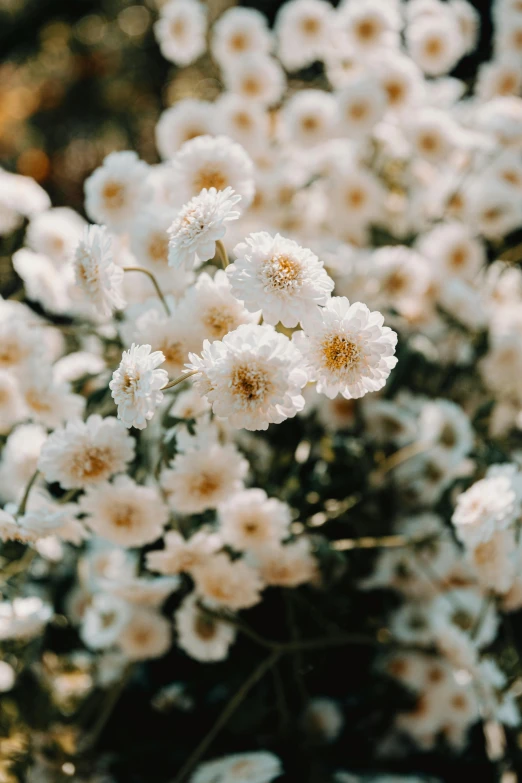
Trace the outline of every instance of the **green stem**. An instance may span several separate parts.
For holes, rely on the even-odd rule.
[[[183,374],[173,380],[168,382],[165,386],[163,386],[161,390],[164,391],[174,387],[181,383],[188,378],[196,374],[199,371],[195,370]]]
[[[218,240],[216,243],[216,256],[220,261],[224,269],[228,268],[229,262],[228,255],[224,245],[222,241]]]
[[[30,479],[26,487],[22,500],[20,504],[17,512],[17,516],[22,516],[25,512],[30,492],[35,482],[40,474],[40,471],[37,469],[33,474]]]
[[[228,701],[223,710],[212,727],[186,761],[174,779],[172,783],[182,783],[198,763],[219,733],[253,688],[272,667],[277,661],[280,656],[280,652],[274,650],[270,655],[261,662],[252,672],[243,684]]]
[[[155,288],[156,292],[158,296],[161,301],[167,315],[167,317],[171,315],[168,305],[159,285],[153,273],[147,269],[143,267],[137,266],[130,266],[126,267],[123,267],[124,272],[139,272],[148,276]]]

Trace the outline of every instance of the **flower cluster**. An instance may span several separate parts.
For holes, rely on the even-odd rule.
[[[493,56],[465,83],[457,66],[477,45],[481,19],[467,0],[343,0],[336,8],[325,0],[291,0],[281,5],[272,28],[259,10],[233,6],[215,20],[200,0],[167,0],[153,28],[163,56],[183,70],[208,53],[224,89],[213,101],[187,96],[163,111],[155,129],[161,163],[149,165],[131,151],[111,152],[85,182],[85,220],[68,208],[52,208],[35,183],[1,172],[0,230],[7,233],[26,219],[25,244],[13,253],[13,266],[25,285],[25,301],[0,300],[0,534],[6,591],[0,606],[0,639],[13,645],[4,691],[12,689],[28,661],[16,640],[42,642],[31,672],[57,705],[53,723],[97,711],[85,694],[102,692],[106,710],[117,709],[113,691],[148,692],[150,710],[195,710],[228,700],[209,737],[272,670],[280,727],[262,704],[252,723],[266,750],[249,751],[230,734],[224,757],[206,761],[207,739],[176,751],[176,783],[191,775],[193,783],[268,783],[287,771],[291,779],[308,780],[308,760],[285,758],[284,745],[333,748],[327,761],[318,753],[315,780],[371,780],[341,770],[351,766],[388,773],[413,747],[427,775],[432,753],[485,755],[470,728],[483,721],[488,759],[513,769],[511,732],[522,725],[517,703],[522,673],[509,614],[521,608],[522,430],[522,272],[517,265],[522,218],[522,6],[510,0],[495,1]],[[89,684],[68,702],[45,673],[61,646],[60,629],[73,638],[67,666],[86,669]],[[339,648],[361,648],[366,652],[331,692],[321,671],[339,674]],[[75,737],[67,756],[81,759],[96,741],[97,723],[82,741]],[[387,706],[378,720],[374,706],[384,696]],[[241,687],[235,677],[252,660]],[[207,675],[218,662],[225,675]]]

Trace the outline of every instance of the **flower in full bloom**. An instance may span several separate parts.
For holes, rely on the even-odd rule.
[[[311,551],[310,540],[304,536],[284,545],[274,545],[256,551],[254,561],[262,579],[267,585],[293,588],[305,583],[313,582],[318,577],[318,569],[317,562]]]
[[[235,262],[227,268],[227,275],[231,283],[232,293],[245,303],[246,308],[252,312],[262,310],[264,320],[269,324],[276,325],[279,321],[288,327],[294,327],[316,309],[316,305],[325,305],[329,298],[334,284],[325,271],[322,263],[310,250],[300,247],[297,243],[278,234],[273,237],[264,231],[252,234],[234,248]]]
[[[114,474],[125,471],[127,464],[133,459],[135,446],[133,438],[129,436],[124,427],[115,417],[104,418],[94,413],[84,423],[80,420],[69,421],[63,428],[55,430],[43,444],[38,465],[46,480],[51,483],[58,482],[64,489],[81,488],[107,480]]]
[[[233,66],[245,55],[255,53],[268,54],[272,46],[272,38],[264,14],[253,8],[233,7],[227,9],[220,17],[213,27],[211,48],[213,57],[222,68]]]
[[[207,12],[204,4],[198,0],[171,0],[161,7],[160,19],[154,24],[154,32],[162,53],[166,59],[180,66],[187,66],[199,57],[206,49]]]
[[[129,231],[140,210],[145,208],[149,195],[149,189],[146,181],[149,169],[148,165],[139,159],[135,152],[129,151],[111,152],[104,160],[103,165],[97,168],[85,182],[86,210],[90,218],[97,223],[106,225],[109,229],[117,233],[125,233]]]
[[[176,612],[175,617],[175,622],[178,638],[178,644],[190,657],[202,662],[208,662],[222,660],[227,657],[228,651],[236,636],[236,629],[232,624],[218,620],[198,607],[197,597],[194,592],[185,598]]]
[[[278,333],[269,325],[244,324],[225,336],[222,341],[204,342],[201,356],[190,354],[188,368],[197,372],[195,382],[200,392],[206,395],[216,415],[226,417],[234,427],[255,430],[267,430],[269,423],[277,423],[294,416],[305,406],[301,391],[307,380],[302,355],[286,336]]]
[[[118,407],[118,418],[123,421],[127,428],[134,427],[138,429],[144,429],[152,418],[156,408],[164,398],[161,389],[168,381],[168,373],[162,369],[157,369],[165,360],[164,354],[160,351],[151,352],[151,345],[137,345],[133,344],[129,350],[123,352],[121,362],[109,385],[114,399]]]
[[[235,194],[232,188],[228,187],[219,191],[212,187],[208,190],[205,188],[184,206],[168,230],[169,238],[169,266],[182,266],[189,269],[213,258],[216,252],[216,242],[225,236],[227,222],[239,218],[240,212],[234,209],[235,205],[241,200],[241,196]]]
[[[228,544],[238,551],[246,551],[273,544],[277,544],[287,536],[291,519],[290,509],[287,504],[275,498],[268,498],[264,490],[257,488],[245,490],[234,495],[219,507],[218,511],[219,531],[224,543]]]
[[[122,268],[114,263],[111,248],[111,238],[105,226],[91,225],[85,229],[83,236],[76,248],[74,259],[76,282],[96,309],[104,316],[110,316],[113,311],[125,308],[125,302],[122,291],[124,272]]]
[[[218,535],[202,529],[186,540],[178,531],[170,531],[166,533],[164,538],[165,546],[164,550],[156,550],[148,552],[146,556],[146,565],[149,570],[167,575],[174,575],[184,572],[189,572],[194,568],[205,563],[213,554],[221,548],[222,542]]]
[[[137,607],[133,610],[130,619],[119,635],[118,644],[124,655],[130,660],[135,661],[162,657],[170,647],[172,638],[171,631],[171,626],[167,619],[154,610]]]
[[[53,614],[52,606],[37,596],[15,597],[12,602],[5,600],[0,603],[0,641],[15,639],[29,639],[40,635]]]
[[[180,149],[172,160],[171,169],[170,186],[177,203],[185,204],[192,198],[200,194],[203,189],[222,191],[229,187],[242,198],[242,207],[246,208],[252,201],[255,191],[253,162],[246,152],[239,144],[224,136],[216,136],[204,135],[186,142]]]
[[[317,390],[331,398],[340,393],[347,398],[358,398],[383,388],[390,373],[397,361],[394,355],[398,335],[388,327],[383,326],[383,316],[378,312],[371,312],[364,304],[357,302],[351,305],[345,297],[333,297],[324,308],[319,308],[306,327],[306,332],[294,333],[294,339],[304,358],[309,374],[309,381],[317,381]]]
[[[275,25],[275,31],[278,41],[277,51],[279,58],[287,70],[296,70],[319,60],[324,59],[331,44],[331,40],[335,22],[334,12],[331,4],[322,0],[291,0],[282,5],[277,14]]]
[[[153,542],[161,536],[168,517],[168,511],[155,488],[136,484],[129,476],[122,475],[115,478],[112,483],[103,483],[87,489],[80,502],[80,508],[86,515],[85,524],[102,538],[120,546],[137,547]]]
[[[191,783],[268,783],[281,775],[283,770],[279,759],[271,753],[266,751],[235,754],[207,762],[199,766],[191,779]]]
[[[192,574],[194,581],[197,595],[210,607],[226,608],[234,611],[252,607],[261,600],[260,594],[263,584],[257,571],[241,559],[232,561],[226,553],[218,553],[201,565],[193,569]]]
[[[160,155],[166,160],[172,158],[184,143],[199,136],[211,134],[215,127],[216,112],[214,103],[192,98],[185,98],[178,101],[162,113],[156,126],[156,142]]]

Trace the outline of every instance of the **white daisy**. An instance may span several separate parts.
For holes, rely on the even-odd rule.
[[[86,515],[85,524],[102,538],[114,544],[125,547],[139,547],[152,542],[159,538],[168,519],[168,511],[155,488],[136,484],[129,476],[122,475],[116,477],[112,483],[104,483],[87,489],[80,501],[80,508]]]
[[[185,598],[175,614],[175,625],[177,633],[177,640],[179,647],[187,653],[192,658],[201,662],[211,662],[223,660],[227,657],[230,645],[234,642],[236,635],[236,628],[230,623],[224,622],[213,618],[198,607],[197,596],[193,593]]]
[[[275,498],[268,498],[265,491],[257,488],[245,490],[234,495],[224,503],[219,506],[218,511],[219,532],[224,543],[228,544],[238,551],[254,550],[267,545],[277,544],[287,536],[291,520],[290,509],[287,504]]]
[[[210,557],[222,547],[221,538],[216,534],[202,529],[186,540],[178,531],[170,531],[166,533],[164,539],[165,549],[151,551],[146,554],[146,565],[149,570],[167,575],[174,575],[184,572],[190,573],[192,569],[205,564]]]
[[[370,392],[377,391],[383,387],[397,360],[394,356],[397,336],[389,327],[383,326],[383,316],[378,312],[370,312],[366,305],[359,302],[352,304],[344,297],[333,297],[324,308],[319,309],[306,328],[306,332],[294,333],[294,339],[301,352],[306,363],[310,381],[317,381],[317,390],[331,398],[340,393],[347,398],[359,398]]]
[[[200,392],[206,395],[216,415],[228,418],[232,426],[251,430],[266,429],[270,423],[278,423],[293,416],[305,406],[301,391],[307,380],[306,372],[302,368],[303,360],[300,353],[285,335],[277,333],[272,326],[247,324],[226,335],[222,341],[204,342],[201,357],[190,353],[190,363],[187,367],[198,372],[195,381]]]
[[[57,267],[48,257],[34,252],[25,248],[21,248],[12,255],[12,263],[16,272],[23,281],[27,299],[38,303],[48,312],[62,315],[70,312],[72,304],[68,288],[74,280],[74,272],[70,266]]]
[[[309,148],[325,142],[333,136],[336,129],[337,117],[337,104],[334,96],[322,90],[314,89],[304,89],[294,93],[284,104],[281,114],[285,136],[289,144],[297,144],[305,148]]]
[[[285,74],[277,60],[267,55],[255,53],[246,55],[235,62],[228,65],[223,74],[223,78],[226,88],[233,93],[239,95],[244,101],[257,103],[265,107],[271,106],[279,102],[286,88]]]
[[[85,208],[90,218],[100,224],[104,224],[117,233],[125,233],[129,231],[139,211],[145,208],[150,195],[147,180],[149,168],[145,162],[139,160],[137,154],[131,151],[112,152],[103,160],[103,165],[96,169],[84,183],[85,195]]]
[[[132,661],[143,660],[162,657],[170,649],[172,638],[170,623],[156,611],[139,607],[133,609],[130,619],[118,636],[118,646],[126,657]]]
[[[173,159],[171,167],[170,187],[177,204],[185,204],[192,198],[200,194],[203,189],[222,191],[230,186],[242,199],[242,207],[246,208],[252,201],[255,192],[254,181],[254,167],[251,159],[239,144],[224,136],[201,136],[185,143]]]
[[[212,31],[211,52],[217,63],[223,68],[233,65],[247,54],[257,53],[268,54],[272,46],[272,37],[269,30],[266,17],[259,11],[253,8],[233,7],[227,9],[220,17],[214,25]]]
[[[124,272],[122,268],[114,263],[111,248],[111,238],[105,226],[91,225],[85,229],[83,236],[76,248],[74,259],[74,265],[76,282],[96,309],[104,316],[110,316],[114,310],[122,310],[125,306],[122,290]]]
[[[302,537],[285,545],[275,545],[256,551],[254,562],[259,571],[261,577],[266,585],[293,588],[305,583],[309,583],[315,580],[318,574],[318,566],[315,558],[311,552],[311,544],[308,538]]]
[[[125,471],[127,464],[134,458],[135,440],[130,437],[121,423],[113,417],[102,418],[98,415],[92,415],[84,422],[77,420],[68,422],[64,428],[56,430],[47,439],[42,448],[38,466],[49,483],[58,482],[64,489],[81,488],[97,483],[105,481],[116,473]]]
[[[211,134],[215,129],[216,112],[214,104],[206,101],[190,98],[186,98],[178,101],[172,106],[165,110],[160,116],[155,131],[158,150],[163,159],[167,160],[173,157],[184,143],[202,135]]]
[[[118,640],[119,636],[131,617],[132,610],[128,604],[115,596],[104,593],[99,593],[94,595],[88,605],[82,620],[80,635],[87,647],[96,650],[112,647]]]
[[[330,3],[323,0],[291,0],[282,5],[277,14],[275,22],[275,31],[277,38],[277,55],[287,70],[296,70],[311,64],[317,60],[323,60],[331,44],[335,21],[335,13]]]
[[[25,240],[30,249],[37,253],[48,257],[58,268],[69,261],[79,240],[86,226],[85,220],[72,209],[65,207],[58,207],[43,212],[32,217],[27,228]]]
[[[334,287],[334,282],[328,276],[321,261],[308,249],[302,247],[292,240],[286,239],[278,234],[273,237],[265,232],[253,233],[234,248],[235,261],[227,269],[227,275],[230,281],[232,293],[245,303],[246,308],[252,312],[262,310],[264,320],[269,324],[275,325],[280,321],[287,327],[294,327],[314,311],[319,304],[326,304]]]
[[[196,449],[176,455],[169,468],[162,471],[161,478],[161,485],[167,496],[170,507],[176,512],[182,514],[192,514],[215,508],[233,493],[242,489],[244,478],[248,470],[248,463],[233,444],[221,445],[215,442],[200,450]]]
[[[212,187],[208,190],[205,188],[184,206],[168,230],[169,238],[169,265],[177,267],[181,266],[190,269],[213,258],[216,253],[216,242],[224,237],[226,230],[226,222],[240,218],[240,212],[232,208],[241,200],[241,196],[234,193],[233,189],[229,187],[219,191]]]
[[[260,591],[264,588],[258,573],[241,559],[232,561],[225,553],[218,553],[203,564],[193,569],[192,574],[195,584],[196,593],[209,607],[223,608],[235,611],[252,607],[261,601]]]
[[[161,7],[160,19],[154,24],[154,32],[162,53],[166,59],[180,66],[187,66],[205,52],[206,46],[207,12],[205,5],[197,0],[171,0]]]
[[[27,410],[28,417],[50,428],[59,427],[63,422],[82,416],[85,406],[85,398],[80,395],[71,393],[70,383],[58,383],[54,380],[51,367],[46,366],[33,359],[28,365],[27,371],[20,384],[21,397]]]
[[[423,15],[409,25],[406,32],[407,47],[412,59],[427,74],[431,76],[438,76],[448,73],[456,64],[459,59],[463,56],[465,45],[458,23],[454,15],[445,12],[445,7],[441,4],[443,11],[436,14]]]
[[[199,766],[191,779],[189,783],[268,783],[281,775],[283,771],[280,760],[274,755],[266,751],[259,751],[255,752],[235,754],[207,762]]]
[[[144,429],[153,417],[156,408],[164,398],[161,389],[168,381],[168,374],[164,369],[156,369],[165,361],[165,357],[161,351],[155,351],[151,353],[151,345],[137,345],[133,344],[129,350],[123,352],[121,362],[118,369],[113,373],[113,377],[109,385],[113,397],[118,407],[118,417],[127,428],[134,427],[138,429]]]

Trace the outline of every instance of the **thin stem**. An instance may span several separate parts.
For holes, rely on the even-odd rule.
[[[110,717],[131,676],[133,669],[132,665],[129,665],[121,678],[109,692],[107,698],[90,730],[83,736],[79,749],[82,754],[91,749],[96,743],[102,731]]]
[[[228,701],[223,710],[212,727],[186,761],[174,779],[172,783],[182,783],[197,764],[210,746],[221,730],[227,723],[231,717],[248,695],[252,689],[272,667],[276,663],[280,656],[280,651],[273,651],[270,655],[261,662],[252,672],[243,684]]]
[[[168,382],[165,386],[163,386],[161,390],[164,391],[174,387],[181,383],[188,378],[196,374],[199,371],[195,370],[183,374],[173,380]]]
[[[424,441],[417,441],[402,448],[395,452],[382,462],[376,469],[375,473],[376,477],[380,478],[384,476],[392,470],[410,459],[423,453],[429,449],[429,447]]]
[[[218,240],[216,243],[216,256],[220,261],[224,269],[228,268],[229,262],[228,255],[225,247],[222,241]]]
[[[27,485],[21,502],[18,509],[17,514],[18,516],[22,516],[25,512],[30,492],[35,482],[40,474],[40,471],[37,469],[33,474],[30,479]]]
[[[161,301],[167,315],[170,316],[171,314],[167,303],[159,285],[153,273],[147,269],[143,267],[137,266],[130,266],[126,267],[123,267],[124,272],[140,272],[143,274],[147,275],[152,282],[155,288],[156,292],[158,296]]]
[[[28,546],[22,557],[18,560],[9,563],[0,573],[0,584],[5,584],[10,579],[20,573],[27,571],[34,558],[36,555],[36,551]]]
[[[396,548],[421,545],[433,540],[434,536],[430,535],[414,536],[408,537],[398,534],[378,537],[364,537],[349,539],[343,539],[331,542],[332,548],[338,551],[348,551],[353,549]]]
[[[77,495],[82,491],[76,488],[74,488],[67,491],[57,502],[62,505],[66,504],[74,500]]]

